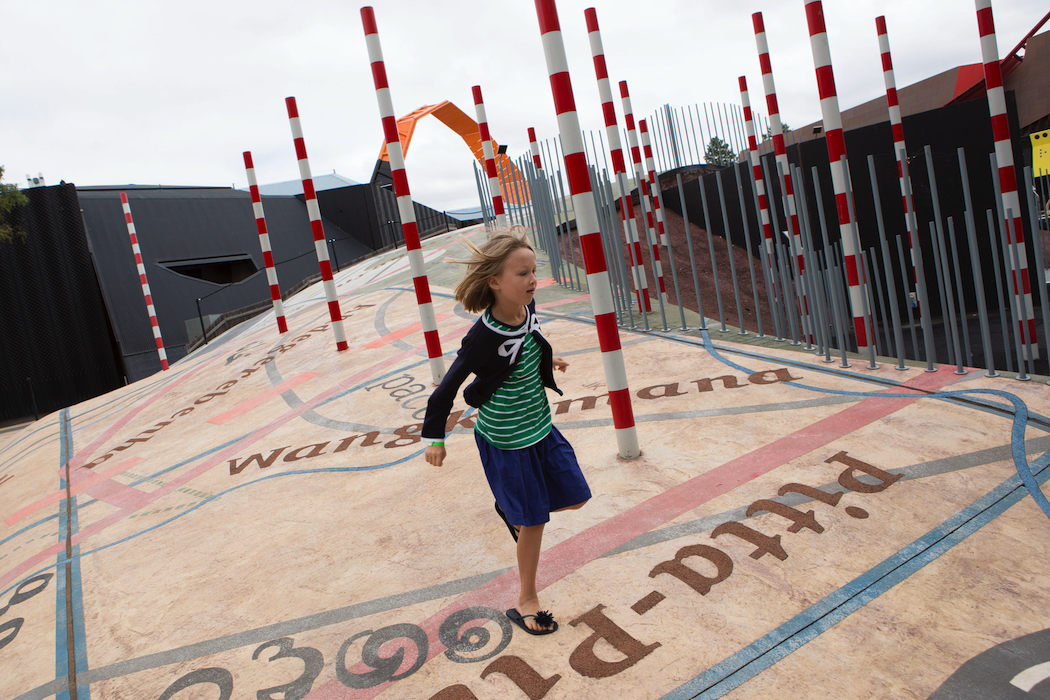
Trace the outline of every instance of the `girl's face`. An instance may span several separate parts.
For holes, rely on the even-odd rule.
[[[499,275],[490,278],[489,284],[495,295],[498,303],[504,303],[508,305],[525,306],[531,302],[537,285],[536,270],[536,258],[534,252],[527,248],[519,248],[508,256]]]

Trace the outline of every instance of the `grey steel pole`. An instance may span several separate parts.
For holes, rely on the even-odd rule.
[[[1007,372],[1013,372],[1013,364],[1010,340],[1008,316],[1002,281],[1003,276],[999,263],[999,253],[996,249],[998,241],[1002,240],[998,237],[993,213],[991,209],[987,209],[986,214],[989,239],[992,245],[992,256],[996,286],[1000,323],[1001,336],[1004,344],[1007,367]],[[1001,243],[998,247],[1002,250]],[[1012,311],[1012,303],[1009,311]],[[1004,267],[1006,262],[1004,259]]]
[[[846,368],[851,367],[848,362],[842,314],[842,310],[839,304],[838,286],[840,277],[835,273],[830,277],[829,282],[831,302],[834,319],[833,323],[841,356],[841,367]],[[831,272],[836,266],[830,261],[835,257],[834,249],[830,246],[817,168],[812,166],[811,173],[814,184],[814,193],[824,247],[825,269]]]
[[[956,364],[956,356],[954,352],[955,344],[951,342],[954,325],[946,321],[945,307],[947,303],[944,281],[944,273],[942,261],[942,247],[937,235],[935,223],[931,221],[929,225],[929,232],[934,251],[935,272],[938,284],[940,306],[942,314],[942,327],[945,327],[945,338],[948,345],[949,359],[950,364]],[[949,306],[947,312],[952,313]]]
[[[1040,290],[1040,300],[1044,334],[1047,341],[1048,352],[1050,352],[1050,305],[1047,298],[1047,283],[1045,271],[1046,267],[1043,248],[1041,231],[1039,227],[1036,212],[1038,205],[1035,195],[1035,188],[1032,168],[1027,166],[1024,170],[1030,227],[1032,231],[1033,247],[1037,263],[1036,268],[1036,281]]]
[[[730,228],[722,182],[722,169],[716,172],[716,181],[718,190],[723,223],[726,240],[727,253],[730,261],[731,277],[733,284],[739,327],[738,335],[748,335],[744,326],[743,309],[735,261],[734,249],[731,239]]]
[[[681,174],[677,174],[676,177],[679,195],[681,203],[683,220],[685,228],[686,240],[686,244],[688,249],[694,288],[697,300],[698,312],[700,316],[700,330],[706,330],[707,328],[700,291],[691,232],[691,227],[688,215],[688,209],[684,193],[684,189]],[[698,183],[702,186],[702,182]]]
[[[850,221],[850,231],[856,251],[862,251],[852,195],[846,198]],[[869,362],[868,369],[877,369],[878,366],[875,361],[875,350],[874,346],[875,334],[874,321],[869,317],[867,332],[869,343]],[[870,309],[868,285],[865,268],[864,277],[859,280],[863,308]],[[846,155],[840,159],[847,182],[847,192],[853,192]]]
[[[914,207],[909,168],[905,151],[901,148],[901,157],[899,161],[901,167],[907,203],[906,211],[911,213],[908,220],[916,273],[916,285],[920,308],[920,317],[923,333],[923,340],[927,363],[926,372],[935,372],[936,353],[933,340],[929,301],[926,284],[921,241],[918,234],[917,220]]]
[[[964,152],[960,147],[958,151],[966,209],[965,214],[965,221],[969,253],[975,286],[978,309],[978,318],[981,331],[983,351],[987,377],[995,377],[1000,375],[995,370],[984,290],[983,275],[975,229]]]
[[[966,366],[972,366],[973,362],[972,348],[970,344],[964,290],[961,275],[962,266],[959,258],[953,217],[947,217],[948,240],[955,280],[958,305],[958,317]]]
[[[764,337],[762,317],[754,265],[753,254],[750,236],[750,232],[745,201],[745,194],[738,167],[733,167],[736,180],[738,193],[738,202],[743,225],[745,241],[752,287],[754,308],[757,322],[757,337]],[[749,160],[746,167],[750,167]]]
[[[896,244],[898,255],[898,259],[902,278],[905,282],[905,291],[908,292],[905,308],[907,312],[911,340],[913,352],[912,359],[918,360],[920,355],[918,349],[917,334],[915,328],[914,316],[912,310],[913,306],[908,281],[911,279],[909,270],[915,269],[908,265],[903,247],[902,236],[898,234],[896,237]]]
[[[908,370],[904,362],[905,351],[895,283],[893,278],[891,261],[882,212],[880,195],[877,181],[873,155],[868,155],[867,160],[872,190],[882,254],[884,272],[886,276],[886,286],[889,293],[889,301],[894,337],[894,343],[898,360],[896,370]],[[904,277],[902,280],[907,288],[907,281]]]
[[[699,178],[698,182],[701,196],[701,200],[705,223],[705,230],[707,234],[709,251],[712,269],[712,274],[715,284],[716,296],[719,313],[719,317],[721,325],[720,332],[728,332],[726,325],[722,299],[720,289],[720,285],[714,249],[713,236],[711,229],[711,220],[705,189],[703,182],[703,178]]]
[[[794,167],[794,178],[799,185],[796,195],[798,199],[798,208],[800,224],[803,235],[802,240],[805,263],[809,272],[807,276],[808,292],[812,294],[812,308],[817,317],[813,321],[817,331],[818,353],[821,346],[825,349],[826,361],[831,363],[828,334],[827,313],[824,294],[824,286],[821,278],[825,274],[816,256],[816,252],[813,243],[813,233],[808,211],[808,203],[804,194],[804,178],[801,168]]]
[[[799,264],[799,257],[795,247],[795,236],[794,223],[790,214],[790,196],[787,192],[786,178],[790,174],[783,172],[782,164],[776,163],[784,210],[788,250],[791,254],[789,270],[795,283],[795,294],[793,298],[798,305],[799,325],[804,343],[804,349],[808,351],[812,348],[810,340],[812,333],[810,326],[808,303],[805,295],[804,272]]]
[[[1022,295],[1014,294],[1011,300],[1011,310],[1013,314],[1013,329],[1015,337],[1015,344],[1019,369],[1017,379],[1024,382],[1029,379],[1025,371],[1025,363],[1022,348],[1025,344],[1021,338],[1020,325],[1024,310],[1023,306],[1024,302]],[[1015,271],[1019,270],[1019,258],[1016,247],[1015,239],[1012,229],[1012,209],[1006,209],[1006,232],[1000,230],[1000,239],[1004,248],[1004,252],[1011,260]],[[1023,349],[1027,351],[1027,346]]]

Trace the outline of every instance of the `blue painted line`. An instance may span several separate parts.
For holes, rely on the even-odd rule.
[[[721,697],[759,674],[909,577],[1024,499],[1028,494],[1019,477],[1015,474],[967,508],[963,509],[923,536],[771,632],[697,677],[665,695],[661,700],[705,700]],[[1050,451],[1036,461],[1040,483],[1045,483],[1050,477]]]
[[[1050,518],[1050,504],[1039,487],[1050,477],[1050,451],[1034,461],[1039,479],[1034,475],[1025,455],[1024,436],[1029,417],[1027,405],[1017,396],[997,390],[974,389],[930,394],[926,397],[943,400],[976,394],[988,394],[1007,399],[1014,408],[1011,436],[1012,455],[1017,473],[970,506],[962,510],[928,533],[760,639],[664,696],[663,700],[708,699],[721,697],[767,669],[939,557],[1027,496],[1031,496],[1043,512]],[[892,394],[881,392],[849,392],[812,387],[794,382],[785,382],[792,386],[811,391],[868,398],[924,398],[921,394]],[[751,374],[751,370],[729,360],[718,353],[707,332],[702,331],[705,347],[714,358],[736,370]]]

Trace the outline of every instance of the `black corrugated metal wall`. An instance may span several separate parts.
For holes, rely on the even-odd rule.
[[[75,185],[69,184],[25,190],[30,204],[21,212],[27,235],[0,246],[0,422],[34,416],[34,400],[41,415],[98,396],[124,384],[92,260],[89,253]]]

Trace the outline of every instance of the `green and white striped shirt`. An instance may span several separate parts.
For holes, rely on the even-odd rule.
[[[475,428],[491,445],[504,450],[521,449],[536,444],[550,433],[552,424],[550,405],[540,376],[539,367],[542,357],[541,349],[530,331],[526,332],[515,369],[507,379],[479,409]],[[512,334],[516,329],[499,322],[487,310],[485,321],[490,327]]]

